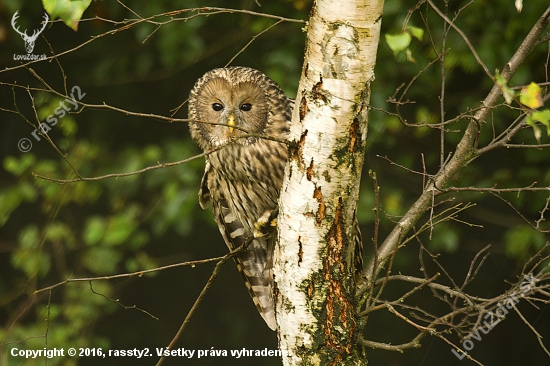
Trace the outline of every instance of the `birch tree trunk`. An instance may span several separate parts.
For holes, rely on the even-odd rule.
[[[367,132],[368,105],[370,97],[370,84],[374,79],[374,68],[380,31],[383,0],[318,0],[313,5],[309,22],[305,58],[294,111],[290,140],[294,141],[282,188],[278,226],[279,230],[279,243],[275,252],[274,273],[277,286],[276,293],[279,343],[285,365],[324,365],[341,364],[357,365],[366,364],[366,359],[360,355],[356,346],[354,243],[354,224]]]

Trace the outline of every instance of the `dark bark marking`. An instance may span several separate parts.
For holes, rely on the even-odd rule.
[[[297,144],[295,140],[294,140],[292,144],[289,148],[289,156],[290,160],[295,159],[297,160],[298,164],[299,167],[303,169],[304,164],[303,163],[303,149],[305,144],[305,140],[308,132],[307,128],[302,134]]]
[[[303,247],[302,245],[301,238],[299,235],[298,240],[299,247],[298,254],[298,265],[299,267],[303,259]]]
[[[314,162],[313,158],[312,158],[309,166],[306,171],[306,176],[309,182],[310,181],[311,181],[313,176],[314,168]]]
[[[313,100],[319,100],[323,101],[323,103],[327,104],[328,100],[327,96],[327,92],[321,87],[323,87],[323,83],[322,76],[320,76],[320,81],[316,83],[313,87],[311,91]]]
[[[303,150],[305,143],[308,130],[305,130],[300,137],[297,148],[297,157],[298,157],[301,164],[299,165],[304,165],[302,164],[303,160]]]
[[[343,282],[346,277],[345,268],[343,261],[343,257],[345,245],[345,227],[342,203],[342,199],[340,196],[334,215],[334,219],[327,236],[328,248],[328,252],[324,260],[323,267],[323,271],[325,279],[328,284],[327,292],[326,311],[326,322],[324,332],[326,344],[339,352],[333,364],[338,364],[341,360],[342,353],[350,354],[354,344],[353,340],[355,327],[354,307],[347,295]]]
[[[348,150],[350,154],[355,152],[357,149],[361,147],[361,125],[357,117],[355,117],[350,127],[349,133],[350,135],[350,139],[349,148]]]
[[[316,220],[317,226],[321,224],[325,217],[326,206],[323,200],[323,195],[320,187],[315,186],[313,197],[314,198],[319,202],[319,207],[316,214]]]
[[[304,97],[302,97],[299,106],[299,119],[301,123],[308,111],[308,107],[306,98]]]

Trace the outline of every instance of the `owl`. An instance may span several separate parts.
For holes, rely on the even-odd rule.
[[[191,136],[205,152],[211,152],[206,158],[206,166],[199,193],[199,204],[204,210],[211,204],[214,218],[226,244],[231,251],[248,242],[245,250],[234,257],[239,271],[244,278],[246,286],[259,312],[270,328],[275,330],[276,326],[273,293],[272,259],[277,232],[273,223],[278,211],[278,200],[288,153],[286,145],[294,102],[286,97],[278,85],[258,70],[244,67],[229,67],[211,70],[197,81],[189,96],[189,115]],[[265,139],[260,136],[267,136],[274,139]]]

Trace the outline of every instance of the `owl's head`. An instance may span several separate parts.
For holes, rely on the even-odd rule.
[[[192,137],[203,149],[207,149],[228,143],[232,138],[249,134],[268,134],[270,120],[279,113],[274,106],[286,98],[278,85],[258,70],[244,67],[229,67],[216,69],[209,71],[197,81],[189,96],[189,109],[190,129]],[[246,145],[255,142],[257,138],[242,138],[235,141],[240,144]]]

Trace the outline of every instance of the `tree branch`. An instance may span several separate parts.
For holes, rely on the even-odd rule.
[[[441,190],[447,185],[451,178],[461,171],[472,159],[476,157],[475,152],[480,131],[493,107],[497,104],[502,92],[501,88],[496,82],[484,100],[481,107],[472,118],[461,139],[450,161],[442,167],[421,195],[404,216],[397,224],[379,248],[379,258],[380,264],[377,269],[373,269],[375,263],[371,260],[364,269],[362,280],[358,285],[358,294],[362,295],[370,288],[370,282],[374,280],[373,273],[378,273],[385,262],[392,254],[406,234],[412,227],[429,208],[432,200],[432,195],[439,195]],[[507,83],[512,76],[533,49],[543,31],[548,25],[550,14],[550,6],[537,21],[516,52],[506,64],[501,75]]]

